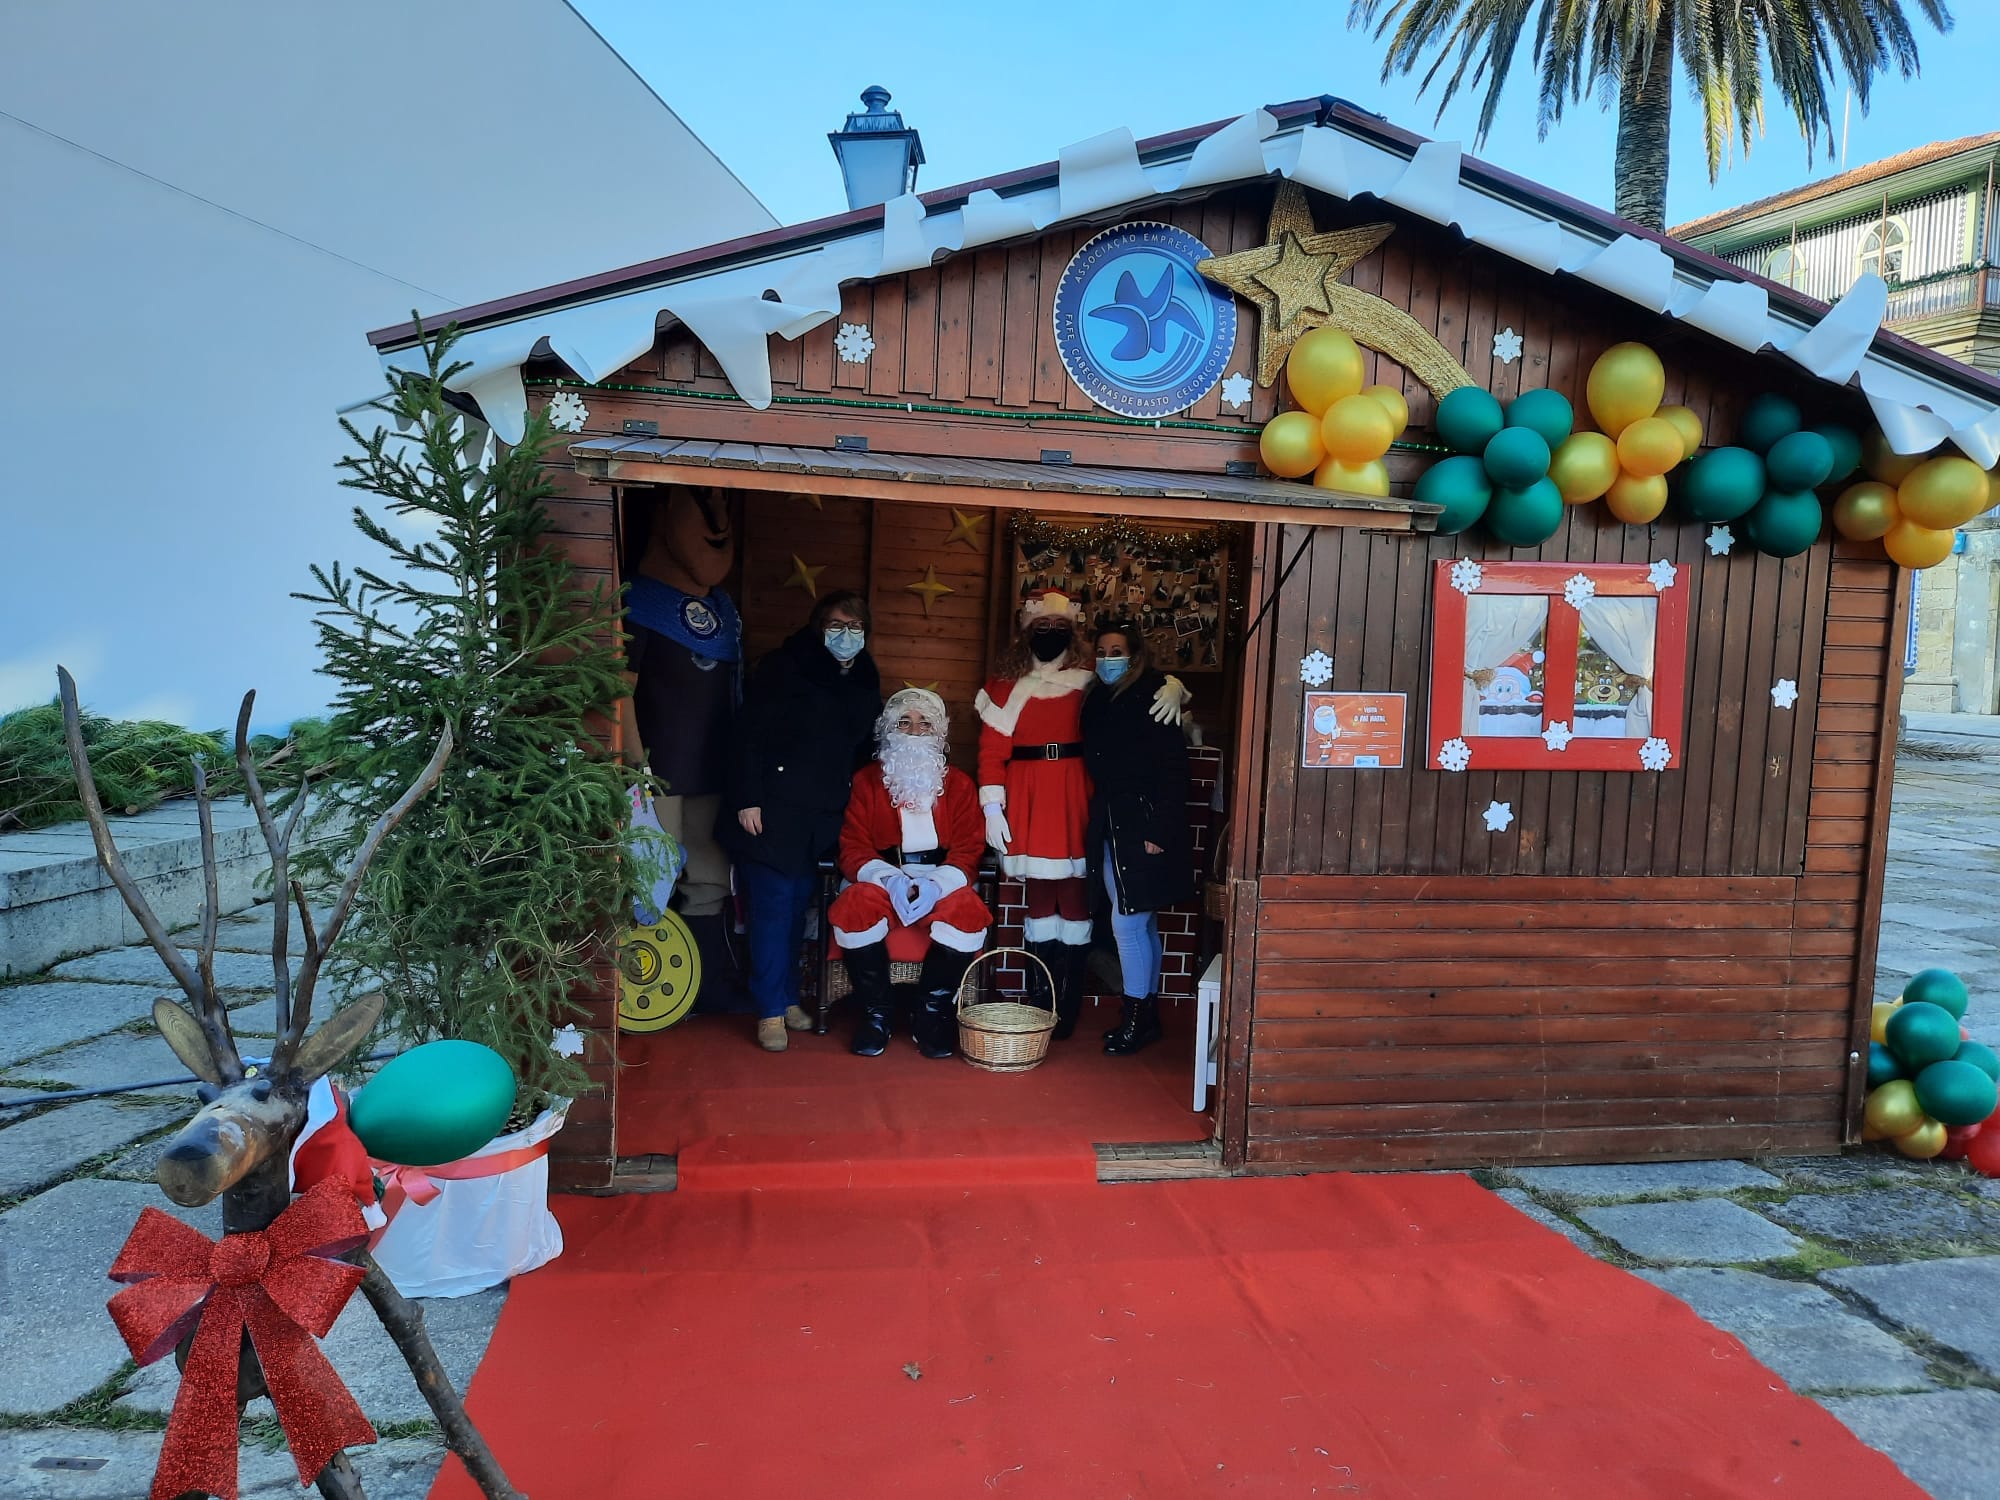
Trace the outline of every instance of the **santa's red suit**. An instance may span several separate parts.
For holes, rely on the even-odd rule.
[[[838,867],[851,883],[835,898],[828,913],[836,944],[848,951],[887,941],[893,958],[918,962],[931,941],[966,955],[980,951],[992,921],[987,908],[970,886],[983,852],[982,820],[970,778],[955,768],[945,768],[942,790],[927,807],[898,807],[891,798],[880,763],[872,763],[855,775],[838,848]],[[935,881],[944,894],[914,925],[903,923],[889,892],[898,879]]]
[[[1091,928],[1083,889],[1090,782],[1082,756],[1080,715],[1084,692],[1094,677],[1090,671],[1066,666],[1061,662],[1037,663],[1020,678],[990,680],[974,702],[981,721],[979,756],[981,805],[1000,807],[1010,833],[1002,863],[1005,872],[1029,882],[1029,911],[1024,936],[1030,941],[1055,940],[1071,944],[1088,943]]]

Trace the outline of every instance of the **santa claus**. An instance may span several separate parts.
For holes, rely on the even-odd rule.
[[[829,907],[829,921],[861,1011],[851,1047],[857,1055],[879,1056],[886,1048],[894,1022],[890,958],[922,955],[913,1037],[923,1056],[937,1059],[954,1055],[956,991],[969,964],[983,946],[992,919],[971,885],[982,854],[981,822],[971,778],[947,764],[948,726],[945,705],[936,693],[908,687],[891,696],[877,724],[878,759],[855,775],[838,848],[838,867],[849,882]]]
[[[1046,966],[1055,981],[1056,1039],[1070,1037],[1080,1015],[1084,968],[1092,931],[1086,876],[1086,836],[1090,790],[1079,726],[1083,695],[1093,681],[1092,646],[1082,630],[1079,605],[1058,589],[1033,592],[1022,609],[1020,632],[974,704],[981,720],[978,793],[988,842],[1000,856],[1005,873],[1025,881],[1024,943]],[[1151,712],[1160,723],[1178,723],[1188,694],[1179,680],[1169,675],[1155,696]]]

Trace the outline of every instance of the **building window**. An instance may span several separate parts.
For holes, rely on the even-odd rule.
[[[1787,246],[1771,252],[1766,261],[1763,273],[1766,279],[1797,290],[1803,283],[1805,276],[1804,256],[1795,247]]]
[[[1907,232],[1901,220],[1892,217],[1883,222],[1878,220],[1864,231],[1857,254],[1857,274],[1876,273],[1886,281],[1895,282],[1902,279]]]
[[[1462,562],[1436,564],[1433,590],[1435,630],[1426,763],[1440,769],[1641,771],[1641,747],[1663,741],[1675,766],[1682,752],[1687,644],[1687,587],[1684,579],[1662,582],[1661,566],[1483,562],[1470,589]]]

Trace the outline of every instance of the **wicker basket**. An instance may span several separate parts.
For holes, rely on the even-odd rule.
[[[1001,947],[980,954],[968,968],[960,984],[956,999],[960,1054],[967,1063],[986,1071],[1008,1073],[1030,1070],[1044,1060],[1057,1019],[1054,1010],[1055,985],[1052,975],[1040,958],[1023,948]],[[1047,984],[1048,1008],[1009,1000],[988,1000],[968,1004],[968,997],[974,993],[982,964],[1005,955],[1018,955],[1042,970]]]

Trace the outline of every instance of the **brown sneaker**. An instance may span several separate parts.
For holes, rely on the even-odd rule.
[[[785,1028],[794,1031],[808,1031],[813,1028],[814,1022],[810,1015],[799,1006],[795,1004],[787,1007],[783,1017]]]
[[[788,1047],[788,1037],[784,1017],[767,1017],[759,1020],[757,1028],[757,1038],[759,1046],[769,1052],[785,1052]]]

